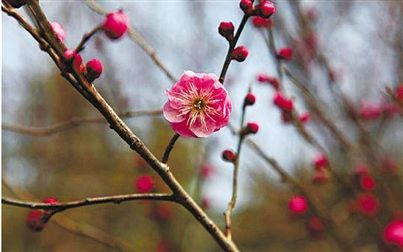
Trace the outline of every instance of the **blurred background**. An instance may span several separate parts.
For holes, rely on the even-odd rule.
[[[366,116],[365,112],[372,111],[389,102],[384,87],[394,88],[403,81],[402,64],[402,1],[295,1],[277,0],[272,30],[277,47],[289,46],[294,49],[294,59],[286,64],[308,87],[322,105],[323,111],[355,147],[354,152],[346,152],[313,114],[305,128],[327,151],[334,173],[350,183],[344,185],[330,173],[318,182],[311,162],[321,151],[305,141],[293,125],[284,123],[280,112],[272,103],[274,89],[256,80],[258,74],[277,76],[276,64],[265,42],[268,30],[256,26],[249,20],[238,43],[249,48],[249,56],[244,63],[233,62],[229,68],[226,83],[233,105],[231,124],[238,125],[243,99],[250,85],[257,99],[256,104],[247,110],[246,120],[260,123],[260,132],[250,138],[297,180],[312,191],[330,210],[329,214],[339,227],[330,226],[312,221],[313,213],[297,217],[288,211],[288,200],[299,191],[283,182],[278,175],[253,149],[245,147],[241,155],[239,199],[233,218],[233,239],[243,251],[339,251],[337,243],[331,233],[337,228],[348,237],[356,251],[399,251],[398,247],[384,243],[381,236],[383,228],[391,219],[403,217],[402,146],[403,132],[401,107],[388,114],[384,106],[378,116]],[[154,192],[169,192],[156,175],[104,122],[82,124],[64,131],[40,136],[20,133],[2,129],[2,196],[42,200],[47,197],[55,197],[60,201],[78,200],[87,197],[138,192],[142,176],[153,176]],[[203,228],[182,208],[174,204],[153,202],[127,202],[120,205],[99,205],[69,210],[53,217],[41,233],[31,232],[26,226],[27,209],[2,205],[2,251],[221,251]],[[237,1],[98,1],[95,3],[110,12],[122,8],[129,15],[131,25],[145,38],[171,73],[177,78],[186,70],[219,74],[227,51],[227,42],[216,32],[220,21],[232,21],[237,27],[243,14]],[[50,58],[40,50],[36,42],[14,20],[3,13],[2,18],[2,123],[13,126],[45,127],[76,118],[98,117],[98,113],[60,75]],[[85,62],[96,57],[104,62],[104,73],[95,83],[96,87],[118,113],[148,109],[161,109],[166,100],[164,91],[173,84],[135,42],[127,36],[117,41],[111,41],[100,33],[89,42],[81,55]],[[231,197],[232,183],[232,165],[221,160],[223,149],[236,149],[237,139],[227,127],[206,139],[179,139],[169,161],[174,173],[185,188],[201,204],[216,223],[223,227],[223,213]],[[86,1],[39,1],[48,18],[61,24],[67,33],[65,44],[74,49],[83,34],[103,21],[103,17],[91,9]],[[173,132],[161,115],[124,118],[130,128],[143,140],[157,157],[161,156]],[[374,215],[355,209],[355,196],[369,193],[353,180],[358,165],[367,166],[377,185],[370,193],[377,197],[378,209]],[[298,112],[310,111],[300,92],[286,76],[282,83],[288,96],[294,97]],[[357,112],[359,124],[351,117],[338,94],[343,94]],[[369,158],[366,146],[372,146],[376,158]],[[20,12],[28,18],[22,7]]]

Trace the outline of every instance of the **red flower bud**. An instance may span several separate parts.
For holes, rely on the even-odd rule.
[[[259,16],[254,16],[252,19],[252,24],[257,28],[272,28],[273,24],[273,23],[272,19],[268,18],[264,18]]]
[[[234,151],[230,150],[225,150],[222,152],[222,156],[223,160],[230,162],[234,162],[236,160],[237,156],[237,155]]]
[[[70,71],[70,65],[72,64],[74,68],[78,71],[80,70],[80,67],[82,63],[82,58],[80,54],[77,54],[75,50],[66,50],[63,54],[64,58],[62,61],[62,68],[66,71]]]
[[[313,164],[316,170],[320,170],[329,166],[329,162],[327,156],[323,154],[318,154],[313,160]]]
[[[297,215],[301,215],[305,213],[308,209],[308,203],[305,197],[301,195],[297,195],[295,196],[289,200],[288,207],[290,212]]]
[[[264,18],[268,18],[272,16],[275,12],[276,11],[275,7],[273,3],[269,1],[262,1],[256,6],[257,14],[257,15]]]
[[[254,105],[256,100],[256,98],[254,94],[250,93],[249,93],[245,96],[244,100],[244,104],[245,106]]]
[[[371,194],[362,194],[358,196],[356,202],[358,210],[361,213],[368,216],[373,216],[377,214],[379,210],[379,203],[378,198]]]
[[[259,125],[258,124],[253,122],[249,122],[244,128],[242,132],[244,135],[251,134],[255,134],[257,133],[259,129]]]
[[[293,102],[292,100],[285,97],[283,95],[279,90],[275,95],[273,99],[273,103],[281,109],[281,110],[286,111],[292,111],[293,109]]]
[[[235,48],[232,53],[232,59],[238,61],[238,62],[242,62],[246,59],[248,55],[248,51],[246,47],[244,46],[239,46]]]
[[[225,38],[229,41],[231,41],[233,39],[234,31],[234,26],[232,22],[221,22],[218,28],[218,30],[219,34]]]
[[[91,83],[101,75],[103,68],[102,62],[100,60],[96,59],[92,59],[86,63],[86,76],[87,80]]]
[[[367,174],[363,175],[361,175],[360,180],[360,185],[363,190],[370,191],[374,190],[376,186],[376,180],[375,182],[374,178]]]
[[[362,102],[359,109],[359,115],[361,119],[366,120],[375,120],[379,118],[381,116],[382,112],[382,106],[381,106],[377,104],[373,104],[365,102]]]
[[[127,31],[129,23],[129,19],[127,15],[121,10],[119,10],[119,11],[107,14],[104,23],[102,24],[102,28],[105,32],[106,36],[113,40],[117,39],[123,36]]]
[[[31,231],[35,232],[39,232],[43,230],[46,225],[46,222],[44,217],[46,213],[44,210],[36,209],[38,210],[33,210],[28,213],[26,221],[27,226]]]
[[[403,219],[395,219],[388,223],[383,232],[383,238],[386,243],[393,245],[397,245],[401,249],[403,250]]]
[[[53,205],[55,205],[59,203],[57,199],[52,197],[47,197],[49,198],[46,198],[41,202],[46,203]]]
[[[138,192],[143,193],[148,193],[152,191],[155,185],[153,177],[148,175],[144,175],[139,177],[135,180],[135,186]]]
[[[203,164],[200,170],[200,174],[203,179],[207,179],[207,178],[211,177],[211,176],[214,172],[214,167],[212,165],[208,164]]]
[[[302,123],[306,123],[310,120],[310,116],[309,112],[305,112],[300,115],[299,116],[299,121]]]
[[[244,12],[246,14],[250,14],[252,12],[253,8],[253,1],[249,0],[241,0],[240,3],[240,7]]]
[[[258,82],[265,83],[267,83],[274,87],[277,91],[279,89],[280,85],[279,81],[276,77],[265,75],[267,74],[259,74],[257,78]]]
[[[285,47],[278,50],[277,54],[277,58],[283,60],[287,61],[291,60],[293,55],[293,51],[292,49],[288,47]]]

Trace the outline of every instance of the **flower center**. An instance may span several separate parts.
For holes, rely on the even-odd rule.
[[[205,104],[203,100],[199,98],[197,99],[195,99],[193,103],[193,108],[199,111],[203,110],[203,109],[205,106]]]

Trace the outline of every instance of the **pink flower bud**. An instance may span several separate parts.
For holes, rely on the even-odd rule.
[[[264,83],[268,83],[269,84],[274,88],[277,90],[279,89],[280,85],[280,84],[279,80],[275,77],[266,75],[267,74],[259,74],[257,78],[258,82]]]
[[[254,16],[252,19],[252,24],[257,28],[272,28],[273,24],[273,20],[269,18],[265,18],[258,16]]]
[[[354,169],[354,174],[360,176],[362,176],[368,174],[368,168],[367,166],[363,164],[361,164],[357,165]]]
[[[373,104],[365,102],[362,102],[359,109],[359,115],[361,119],[366,120],[375,120],[379,118],[381,116],[382,112],[382,108],[381,106],[377,104]]]
[[[233,51],[231,56],[233,60],[235,60],[239,62],[243,62],[247,57],[248,55],[248,51],[246,47],[244,46],[237,46]]]
[[[308,204],[307,200],[304,196],[300,195],[297,195],[295,196],[289,200],[288,206],[289,210],[292,214],[301,215],[305,213],[308,209]]]
[[[278,50],[277,54],[277,58],[281,59],[282,60],[288,61],[292,59],[293,55],[293,51],[292,49],[288,47],[285,47]]]
[[[64,57],[64,59],[62,61],[62,68],[66,71],[70,71],[70,64],[72,64],[74,68],[78,71],[80,70],[80,67],[82,63],[82,58],[80,54],[77,54],[75,50],[68,49],[70,50],[66,50],[63,55]]]
[[[254,94],[250,93],[249,93],[245,96],[244,101],[244,105],[247,106],[254,105],[256,100],[256,98]]]
[[[318,155],[314,157],[313,164],[316,170],[320,170],[329,166],[329,162],[327,156],[323,154],[318,154]]]
[[[267,18],[271,17],[275,12],[276,11],[275,7],[273,3],[267,0],[263,0],[265,1],[261,1],[256,7],[257,13],[260,17]]]
[[[376,186],[376,182],[373,177],[367,174],[360,176],[360,182],[359,180],[360,185],[363,190],[370,191],[374,190]]]
[[[65,32],[63,28],[60,24],[56,22],[53,22],[50,24],[53,31],[60,42],[63,42],[65,38],[66,33]]]
[[[307,123],[310,119],[310,114],[309,112],[305,112],[300,115],[299,116],[299,121],[302,123]]]
[[[251,134],[255,134],[257,133],[259,129],[259,125],[258,124],[253,122],[249,122],[244,128],[242,132],[244,135]]]
[[[360,194],[357,198],[356,202],[358,210],[361,213],[368,216],[373,216],[377,214],[379,210],[379,203],[378,198],[371,194]]]
[[[293,109],[293,102],[292,100],[285,97],[283,95],[280,91],[277,91],[274,96],[273,101],[273,103],[277,106],[282,110],[287,111],[292,111]]]
[[[119,10],[119,11],[107,14],[104,23],[102,24],[102,28],[105,32],[106,36],[113,40],[118,39],[124,35],[127,32],[129,24],[129,19],[127,15],[121,10]]]
[[[249,0],[241,0],[240,3],[240,7],[244,12],[246,14],[250,14],[252,12],[253,8],[253,1]]]
[[[389,244],[398,246],[399,248],[403,250],[403,219],[396,219],[394,220],[393,220],[387,224],[383,231],[383,238],[385,242]]]
[[[208,179],[214,172],[214,167],[212,165],[208,164],[203,164],[200,170],[200,174],[203,179]]]
[[[234,31],[234,26],[232,22],[223,22],[225,21],[221,22],[218,28],[218,30],[219,34],[225,38],[229,41],[231,41],[233,39]]]
[[[31,231],[35,232],[39,232],[43,230],[46,225],[46,222],[44,217],[46,213],[44,210],[36,209],[38,210],[33,210],[28,213],[26,221],[27,226]]]
[[[143,193],[148,193],[152,191],[154,187],[155,183],[153,177],[148,175],[144,175],[139,177],[135,180],[135,186],[138,192]]]
[[[103,66],[101,61],[98,59],[92,59],[86,63],[86,76],[87,80],[91,83],[100,76],[103,70]]]
[[[46,203],[53,205],[55,205],[59,203],[57,199],[52,197],[47,197],[49,198],[46,198],[41,202]]]
[[[234,151],[230,150],[227,149],[222,152],[222,156],[223,160],[230,162],[234,162],[236,160],[237,156],[237,155]]]

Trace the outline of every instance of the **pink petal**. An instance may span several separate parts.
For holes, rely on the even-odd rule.
[[[170,101],[166,102],[163,108],[163,114],[166,119],[167,120],[172,123],[181,122],[185,120],[186,119],[185,115],[180,115],[179,111],[178,110],[171,107],[171,103],[169,102]]]
[[[181,136],[184,137],[196,137],[196,135],[191,131],[190,131],[188,126],[187,125],[186,121],[181,121],[183,122],[174,123],[170,123],[171,126],[173,130]]]

